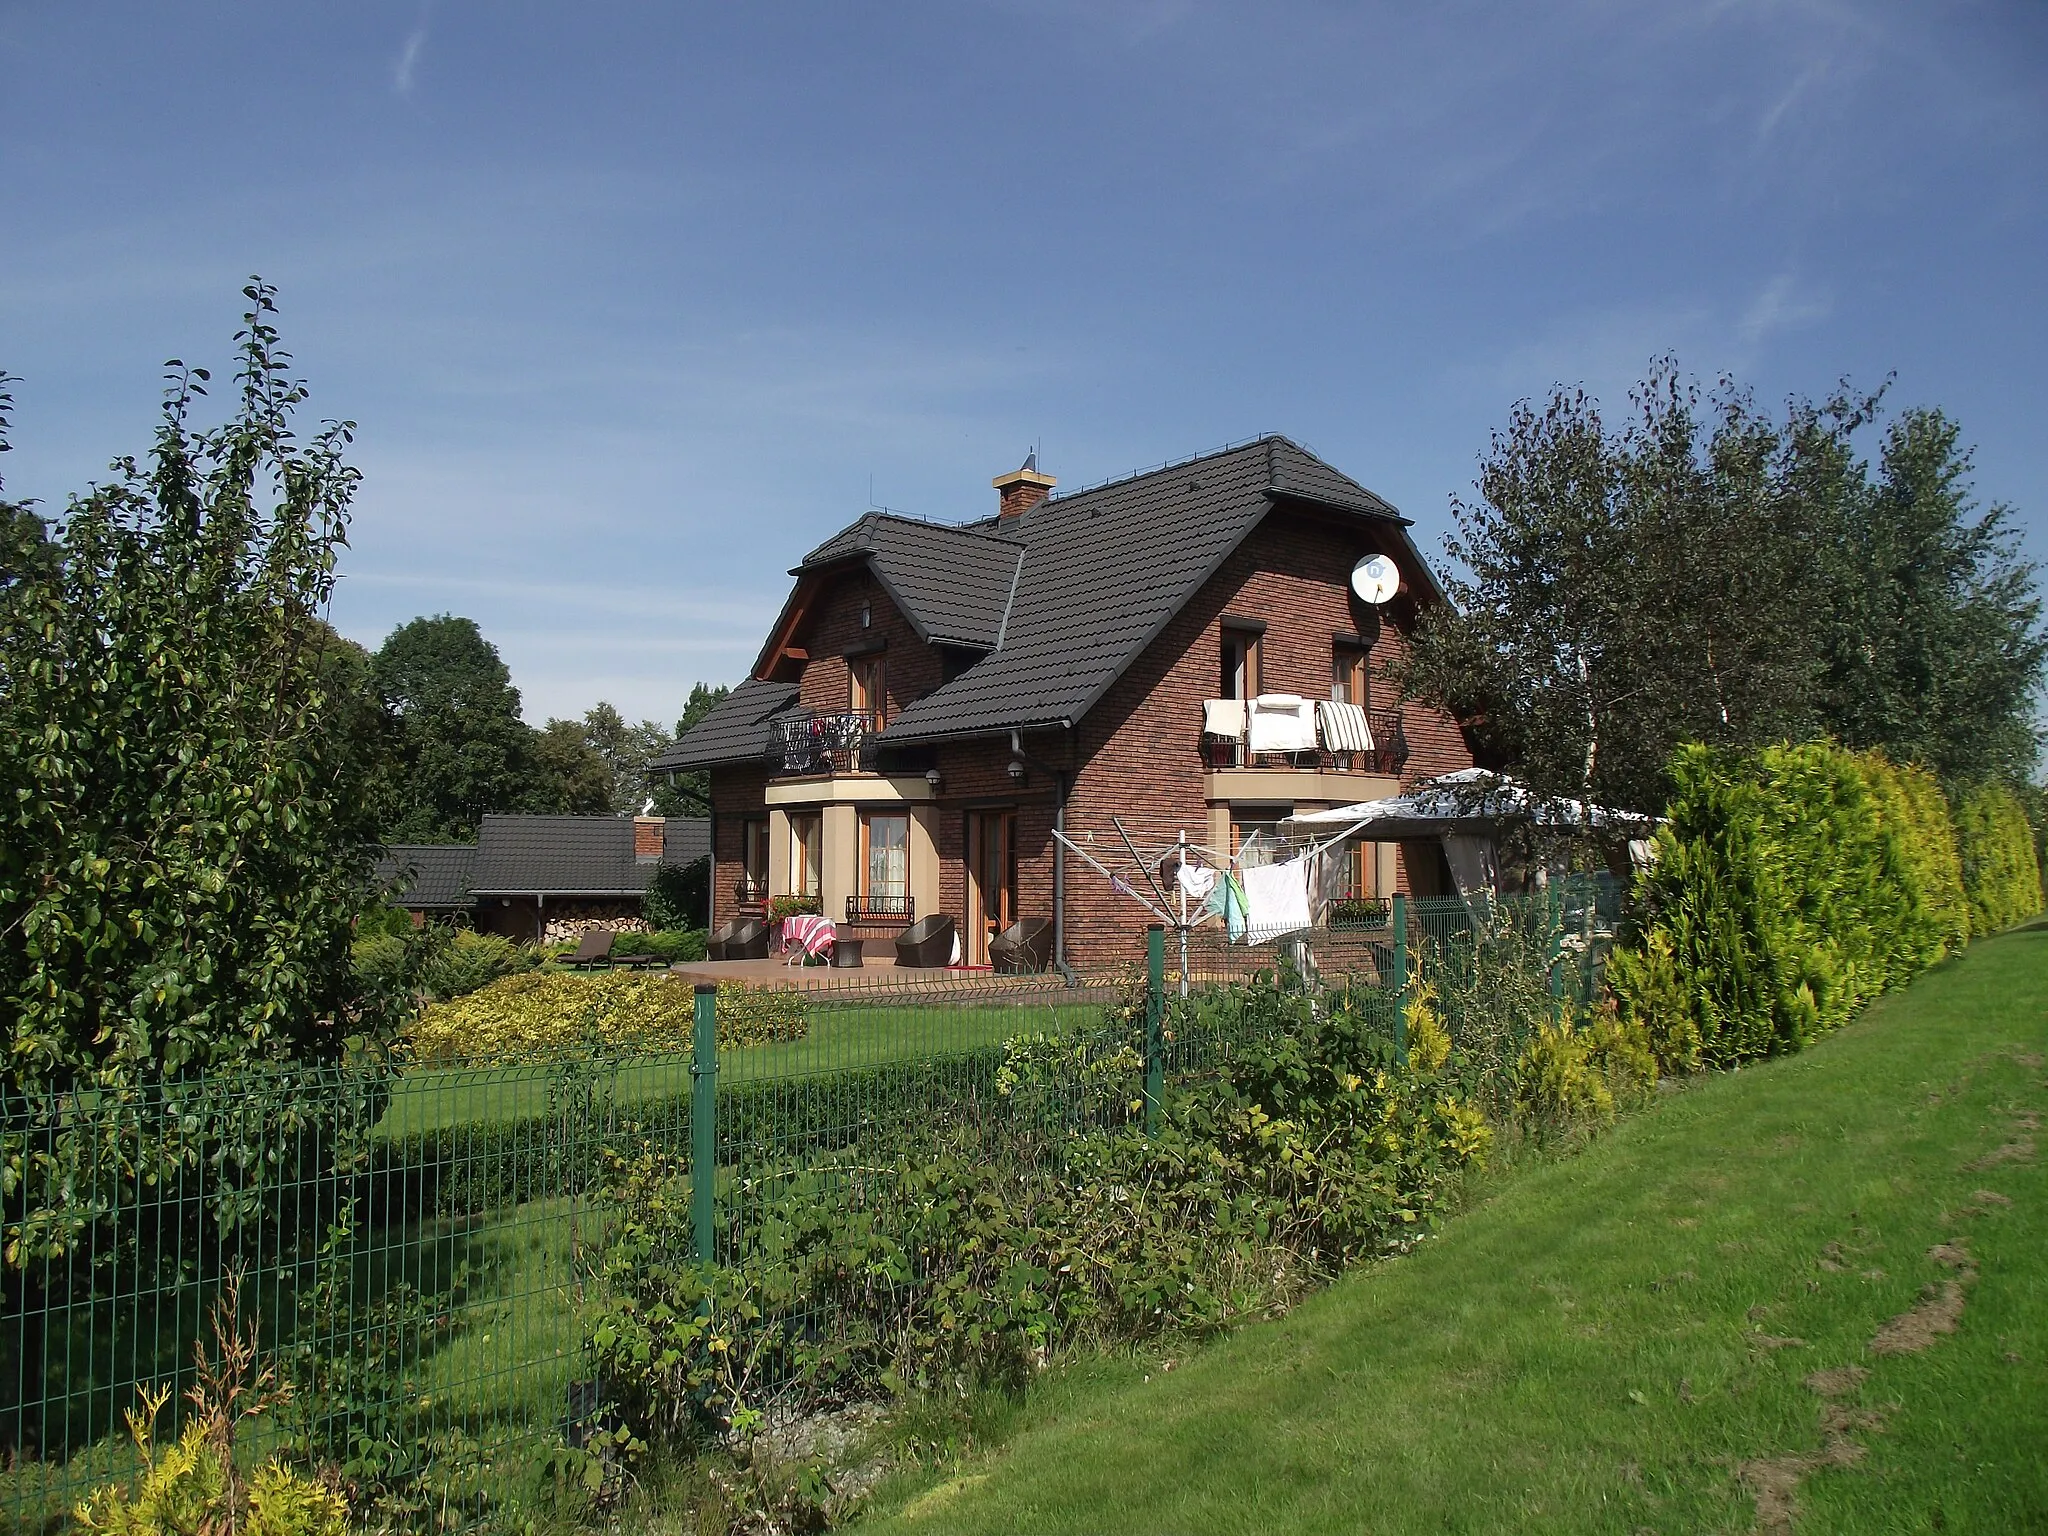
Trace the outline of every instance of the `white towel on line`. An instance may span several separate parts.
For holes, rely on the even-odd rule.
[[[1217,871],[1204,865],[1191,862],[1180,864],[1175,875],[1179,885],[1189,898],[1198,904],[1206,902],[1216,885]]]
[[[1374,751],[1374,743],[1365,711],[1358,704],[1336,701],[1322,701],[1317,704],[1317,713],[1324,747],[1334,753],[1357,753]]]
[[[1317,746],[1314,713],[1309,700],[1290,694],[1262,694],[1252,701],[1249,722],[1249,749],[1254,752],[1282,753],[1314,750]]]
[[[1212,699],[1204,701],[1204,732],[1210,735],[1237,740],[1243,739],[1246,726],[1246,701],[1239,699]]]
[[[1246,942],[1261,943],[1310,927],[1308,892],[1308,860],[1296,859],[1287,863],[1245,868],[1241,876],[1246,902]]]

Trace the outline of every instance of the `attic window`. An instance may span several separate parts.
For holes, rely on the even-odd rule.
[[[860,624],[863,629],[871,628],[872,622],[872,610],[870,602],[864,599],[861,604],[860,611]]]

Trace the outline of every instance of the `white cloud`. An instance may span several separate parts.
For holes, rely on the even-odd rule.
[[[1745,346],[1753,347],[1776,332],[1825,318],[1832,312],[1832,299],[1826,294],[1802,294],[1792,273],[1785,272],[1775,275],[1751,303],[1735,329]]]
[[[417,69],[427,38],[427,29],[423,22],[408,36],[393,69],[392,82],[394,91],[400,95],[409,95],[414,87]]]

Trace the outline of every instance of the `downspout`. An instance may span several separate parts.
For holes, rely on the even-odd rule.
[[[1054,838],[1054,870],[1053,911],[1054,941],[1053,964],[1069,986],[1080,986],[1080,980],[1067,959],[1065,945],[1066,850],[1063,838]],[[1024,751],[1019,730],[1011,730],[1011,747],[1013,758],[1050,775],[1056,789],[1054,829],[1061,834],[1065,833],[1065,813],[1069,787],[1066,774],[1039,761]]]

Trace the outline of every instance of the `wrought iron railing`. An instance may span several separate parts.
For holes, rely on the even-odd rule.
[[[869,894],[865,895],[849,895],[846,902],[846,921],[850,924],[912,922],[915,918],[915,904],[912,895]]]
[[[804,711],[773,717],[766,752],[772,774],[792,775],[875,771],[876,749],[870,717],[859,713],[820,714]]]

